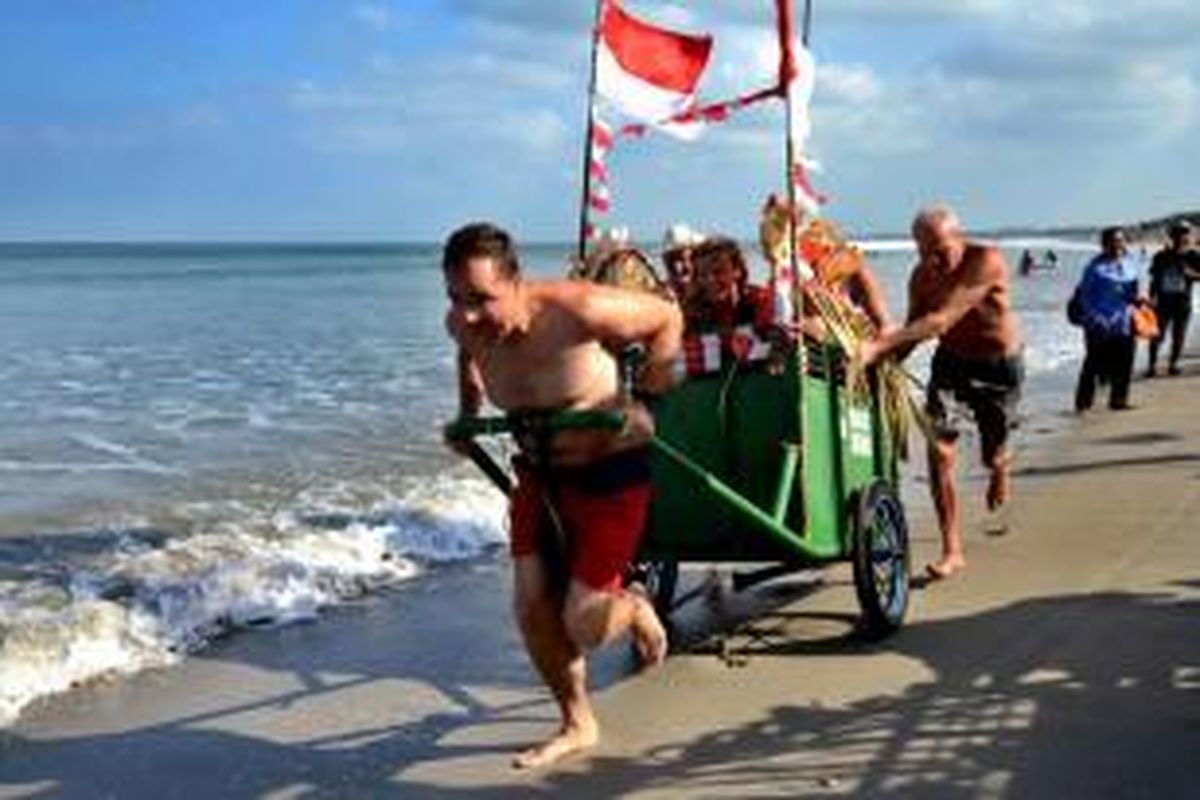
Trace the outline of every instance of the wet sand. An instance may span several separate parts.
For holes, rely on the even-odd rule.
[[[528,776],[508,769],[510,752],[548,734],[556,715],[525,662],[507,615],[508,581],[504,562],[468,565],[332,613],[317,623],[227,639],[179,667],[84,689],[41,705],[0,739],[0,798],[512,797],[554,793],[572,797],[717,797],[826,796],[1073,798],[1194,796],[1200,775],[1200,363],[1191,360],[1184,377],[1136,383],[1131,413],[1096,412],[1070,423],[1053,441],[1021,452],[1010,533],[988,537],[979,518],[969,521],[967,573],[915,591],[906,629],[884,643],[866,644],[853,635],[856,604],[846,568],[777,581],[735,598],[717,594],[687,611],[687,647],[652,674],[632,675],[627,650],[615,647],[598,660],[595,684],[605,739],[592,754]],[[916,570],[936,551],[924,497],[911,497]]]

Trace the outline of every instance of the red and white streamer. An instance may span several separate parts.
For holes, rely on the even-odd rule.
[[[593,110],[588,164],[589,176],[589,185],[587,203],[589,221],[585,227],[586,237],[593,241],[598,238],[598,230],[590,221],[591,213],[606,214],[610,211],[612,203],[609,173],[606,162],[606,158],[614,143],[613,131]]]

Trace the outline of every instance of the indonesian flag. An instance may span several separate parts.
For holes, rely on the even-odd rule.
[[[712,36],[684,34],[654,26],[627,13],[616,0],[605,0],[597,45],[596,91],[625,114],[652,124],[665,122],[693,106],[696,86],[711,54]]]

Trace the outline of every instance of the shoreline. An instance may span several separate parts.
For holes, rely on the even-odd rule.
[[[373,530],[356,530],[353,518],[330,520],[346,526],[344,537],[331,527],[323,535],[337,538],[322,558],[341,558],[337,550],[349,547],[363,551],[355,564],[338,566],[341,577],[315,575],[307,592],[277,583],[269,563],[242,553],[248,562],[205,578],[206,591],[228,607],[224,614],[204,616],[203,608],[214,601],[199,597],[174,610],[175,626],[145,641],[131,619],[144,603],[156,608],[162,601],[151,595],[187,594],[187,584],[154,588],[137,582],[136,560],[143,549],[149,559],[172,538],[168,526],[141,525],[124,530],[97,530],[80,541],[90,550],[109,549],[128,551],[131,562],[120,571],[81,572],[78,579],[96,584],[97,600],[116,600],[121,607],[90,610],[81,606],[71,617],[78,632],[54,637],[58,643],[38,645],[38,651],[48,656],[56,647],[64,651],[110,652],[95,668],[84,662],[64,661],[54,674],[35,675],[24,662],[13,662],[10,678],[24,689],[14,695],[12,686],[6,701],[23,706],[15,718],[0,714],[0,731],[45,704],[69,699],[89,685],[134,680],[142,672],[176,668],[229,639],[262,635],[277,624],[339,624],[338,609],[355,606],[360,589],[338,598],[337,581],[368,584],[367,592],[397,592],[411,581],[436,583],[443,579],[447,564],[421,563],[422,549],[438,551],[431,541],[422,546],[422,535],[403,536],[403,516],[368,514],[357,521]],[[1065,423],[1046,398],[1056,397],[1068,377],[1060,370],[1035,377],[1036,390],[1026,405],[1017,447],[1037,447],[1061,434]],[[934,524],[922,447],[916,436],[908,465],[902,465],[901,489],[912,527]],[[978,526],[983,515],[981,498],[987,475],[979,468],[976,437],[972,431],[964,437],[962,474],[964,525]],[[37,566],[33,559],[62,546],[57,537],[0,537],[17,572]],[[493,560],[503,568],[506,558],[494,549],[501,539],[463,530],[456,545],[449,546],[450,529],[442,534],[447,552],[465,548],[466,563]],[[110,621],[128,605],[129,631],[94,639],[87,616]],[[197,562],[196,568],[218,568],[204,536],[194,551],[183,541],[175,554]],[[265,569],[260,586],[251,593],[236,589],[239,573]],[[474,500],[468,507],[477,509],[502,503],[501,498],[475,486],[495,503]],[[38,629],[15,634],[22,641],[46,637],[51,631]],[[465,508],[447,518],[447,525],[465,526]],[[323,568],[316,553],[307,554],[314,568]],[[288,556],[284,548],[265,555],[271,559]],[[35,691],[22,684],[31,679],[40,684]],[[114,648],[124,651],[123,661]]]
[[[915,592],[907,628],[891,640],[868,646],[846,637],[856,608],[844,568],[762,586],[720,611],[696,609],[697,641],[658,671],[633,678],[624,647],[611,648],[597,660],[593,676],[606,739],[594,754],[528,777],[507,770],[508,753],[545,733],[555,714],[526,664],[507,614],[508,580],[504,561],[477,561],[444,569],[436,581],[416,582],[326,613],[322,621],[222,640],[177,668],[144,673],[119,683],[94,685],[40,704],[0,738],[0,797],[509,796],[513,791],[566,790],[577,796],[685,796],[914,790],[983,792],[995,796],[1133,796],[1143,788],[1164,797],[1200,778],[1192,758],[1200,742],[1195,688],[1200,680],[1200,643],[1195,636],[1200,545],[1186,523],[1200,511],[1200,425],[1185,402],[1200,388],[1200,361],[1190,359],[1184,377],[1137,382],[1134,413],[1086,415],[1041,446],[1026,445],[1017,465],[1013,533],[995,538],[967,528],[969,569],[962,578]],[[910,500],[915,566],[936,546],[936,533],[915,510],[929,499]]]

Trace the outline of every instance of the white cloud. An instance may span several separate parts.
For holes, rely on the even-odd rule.
[[[516,112],[504,113],[496,120],[483,123],[480,132],[483,138],[493,138],[504,144],[508,144],[538,152],[557,152],[566,144],[570,130],[568,125],[555,111],[542,108],[520,113]]]
[[[821,98],[836,102],[843,102],[858,104],[874,100],[881,93],[878,79],[869,65],[858,63],[850,64],[826,63],[818,65],[817,78],[817,88]]]
[[[694,9],[677,4],[667,3],[648,5],[644,13],[630,3],[630,10],[659,25],[673,29],[688,32],[703,32],[698,30],[697,16]]]
[[[1180,148],[1197,154],[1198,60],[1190,32],[1200,28],[1200,3],[1154,0],[1136,6],[1069,0],[1048,4],[1042,0],[850,0],[818,6],[814,29],[819,60],[810,150],[827,168],[816,182],[844,203],[836,213],[858,214],[880,226],[902,226],[913,204],[940,195],[960,202],[978,220],[1032,221],[1035,213],[1059,220],[1101,210],[1104,198],[1078,199],[1076,185],[1095,185],[1095,163],[1124,162],[1133,150],[1149,164]],[[502,196],[516,198],[541,220],[556,218],[561,202],[544,198],[576,178],[587,48],[588,5],[529,0],[445,0],[460,13],[457,54],[435,53],[418,62],[397,57],[375,58],[372,67],[338,81],[296,85],[290,107],[303,112],[322,142],[361,152],[393,152],[420,166],[456,152],[465,175],[484,171]],[[612,161],[619,211],[642,225],[655,225],[655,215],[683,213],[734,230],[721,216],[755,204],[759,191],[777,184],[781,106],[768,103],[714,128],[697,145],[681,145],[657,136],[620,145]],[[716,0],[696,5],[630,0],[629,8],[665,25],[715,34],[714,62],[701,85],[702,100],[722,99],[767,85],[774,80],[778,54],[769,3],[751,9],[744,0]],[[1154,191],[1138,174],[1122,195]],[[532,188],[529,176],[541,175],[546,188]],[[663,196],[674,199],[660,213]]]
[[[362,2],[355,5],[351,13],[358,22],[374,30],[382,32],[390,29],[394,23],[394,19],[389,8],[381,3]]]
[[[520,58],[499,56],[493,53],[476,52],[461,65],[463,71],[469,73],[472,79],[509,90],[544,92],[561,91],[573,85],[575,79],[561,65]]]

